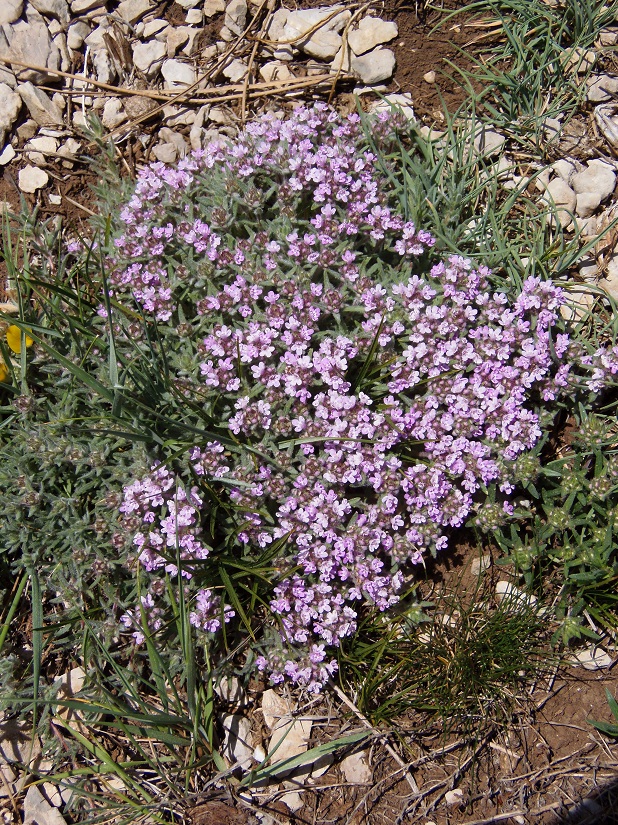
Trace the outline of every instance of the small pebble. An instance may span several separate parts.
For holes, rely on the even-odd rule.
[[[434,84],[436,80],[436,72],[432,70],[427,72],[423,76],[424,81],[429,84]]]

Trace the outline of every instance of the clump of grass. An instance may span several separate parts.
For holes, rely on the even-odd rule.
[[[362,710],[375,721],[388,722],[399,714],[417,710],[428,726],[439,721],[444,730],[483,731],[491,724],[508,722],[515,710],[526,705],[525,690],[547,667],[554,657],[548,644],[550,633],[546,618],[541,617],[536,606],[512,595],[498,602],[489,592],[487,584],[481,584],[474,593],[456,588],[453,592],[436,594],[432,603],[414,604],[405,615],[391,623],[388,633],[369,621],[361,630],[359,636],[344,654],[343,674],[357,671],[364,676],[357,700]]]

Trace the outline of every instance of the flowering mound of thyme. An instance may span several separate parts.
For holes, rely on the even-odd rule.
[[[117,339],[144,340],[140,318],[156,330],[172,371],[176,391],[208,420],[216,437],[194,441],[182,455],[160,453],[148,476],[127,482],[120,510],[149,583],[139,610],[122,617],[138,641],[164,623],[166,576],[181,576],[193,626],[212,633],[235,617],[218,583],[207,576],[208,561],[225,554],[244,560],[259,559],[270,548],[276,574],[265,623],[271,634],[255,664],[276,684],[285,678],[316,692],[336,669],[332,650],[355,630],[363,603],[383,611],[397,602],[414,565],[448,546],[449,531],[471,520],[490,530],[513,515],[512,497],[530,454],[543,435],[541,409],[568,391],[582,357],[559,320],[563,292],[550,282],[528,278],[517,296],[491,289],[488,271],[458,257],[427,265],[433,238],[404,219],[388,191],[370,141],[387,146],[400,124],[393,115],[380,115],[367,128],[356,114],[344,119],[324,105],[298,109],[287,120],[268,115],[249,125],[237,141],[215,143],[181,161],[175,169],[156,162],[141,174],[133,196],[121,213],[121,227],[109,265],[109,291]],[[597,385],[602,385],[602,371],[617,372],[614,352],[593,363]]]

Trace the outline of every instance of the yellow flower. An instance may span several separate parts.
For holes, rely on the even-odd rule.
[[[9,374],[8,368],[4,362],[0,361],[0,382],[4,382],[8,378]]]
[[[8,327],[6,334],[6,338],[8,345],[13,352],[17,354],[21,354],[21,330],[17,325],[12,325]],[[33,343],[33,339],[26,334],[25,339],[26,347],[30,347]]]

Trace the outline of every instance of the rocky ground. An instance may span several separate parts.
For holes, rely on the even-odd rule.
[[[45,218],[59,218],[74,231],[85,227],[93,208],[90,136],[84,130],[91,113],[97,114],[128,176],[154,159],[170,164],[220,133],[233,136],[246,120],[265,107],[283,109],[316,96],[350,109],[357,94],[366,108],[379,103],[378,92],[424,122],[439,142],[442,117],[440,95],[453,111],[464,94],[443,71],[445,57],[466,61],[456,48],[473,48],[479,30],[464,18],[444,31],[431,31],[436,17],[401,4],[295,2],[226,0],[0,0],[0,200],[15,212],[22,202]],[[595,650],[576,666],[552,674],[530,694],[530,709],[508,735],[493,736],[471,753],[457,739],[446,744],[430,734],[418,736],[418,759],[403,767],[388,739],[375,739],[372,746],[332,767],[330,760],[247,795],[244,809],[225,799],[193,806],[185,821],[200,825],[216,823],[404,822],[477,825],[496,822],[537,823],[579,822],[596,822],[611,809],[612,782],[617,776],[616,752],[587,724],[587,718],[608,718],[604,686],[616,691],[612,654]],[[568,233],[580,233],[583,243],[594,238],[618,216],[616,181],[618,146],[618,25],[605,28],[593,50],[571,56],[582,77],[591,66],[584,109],[564,126],[559,118],[545,120],[545,138],[551,145],[551,163],[525,158],[500,130],[485,129],[476,136],[478,154],[494,160],[506,190],[524,186],[530,196],[556,206],[556,219]],[[358,723],[354,708],[336,696],[331,706],[301,708],[272,691],[251,696],[230,685],[221,700],[227,709],[220,721],[227,734],[224,754],[230,762],[259,760],[272,738],[285,729],[292,755],[340,733],[344,716]],[[24,777],[10,762],[42,762],[26,730],[6,719],[0,727],[1,803],[5,822],[45,825],[63,825],[61,794],[50,786],[25,788]],[[605,289],[618,302],[618,233],[610,232],[579,264],[579,279]],[[573,297],[588,308],[595,298],[584,288]],[[66,676],[68,696],[82,676],[74,671]],[[416,718],[397,720],[401,730],[413,731]]]

